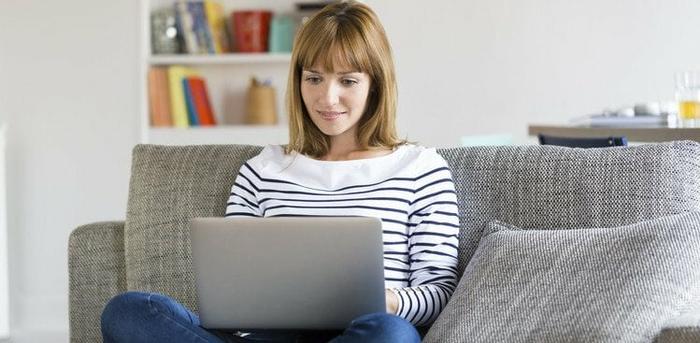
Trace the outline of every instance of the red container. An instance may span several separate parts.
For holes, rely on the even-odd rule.
[[[236,52],[245,52],[249,53],[258,52],[268,52],[268,36],[270,21],[272,16],[272,12],[263,10],[252,10],[250,11],[235,11],[231,14],[232,28],[233,32],[231,36],[234,38],[234,46]]]

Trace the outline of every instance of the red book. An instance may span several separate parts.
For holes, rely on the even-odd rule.
[[[191,90],[193,101],[199,124],[203,126],[211,126],[216,125],[216,122],[211,104],[206,87],[206,84],[204,79],[200,77],[189,77],[187,81]]]

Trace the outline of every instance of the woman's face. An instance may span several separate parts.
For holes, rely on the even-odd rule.
[[[301,83],[301,92],[304,104],[314,124],[325,134],[334,138],[346,137],[347,138],[356,137],[357,125],[365,110],[371,82],[369,75],[365,73],[359,72],[350,67],[341,65],[334,65],[335,72],[327,72],[318,62],[313,68],[302,70]]]

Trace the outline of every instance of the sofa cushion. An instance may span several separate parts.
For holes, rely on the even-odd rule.
[[[160,292],[170,295],[191,309],[197,311],[191,257],[188,220],[193,217],[204,216],[223,217],[231,187],[241,165],[261,151],[262,147],[237,145],[201,146],[169,146],[139,145],[134,148],[125,229],[125,258],[128,289]]]
[[[696,267],[700,259],[700,212],[690,212],[613,228],[557,230],[525,230],[496,221],[489,224],[474,256],[467,267],[452,298],[426,337],[426,342],[521,341],[651,341],[667,321],[698,301],[700,294],[700,268]]]
[[[497,219],[522,227],[553,228],[585,228],[618,226],[677,213],[700,210],[700,162],[700,143],[689,141],[680,141],[601,149],[576,149],[552,146],[469,147],[438,149],[451,167],[457,192],[461,223],[458,270],[463,270],[476,249],[484,227],[492,220]]]

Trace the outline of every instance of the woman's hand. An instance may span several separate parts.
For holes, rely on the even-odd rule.
[[[398,298],[395,293],[387,289],[385,290],[386,298],[386,309],[387,313],[393,314],[397,314],[396,313],[398,309]]]

